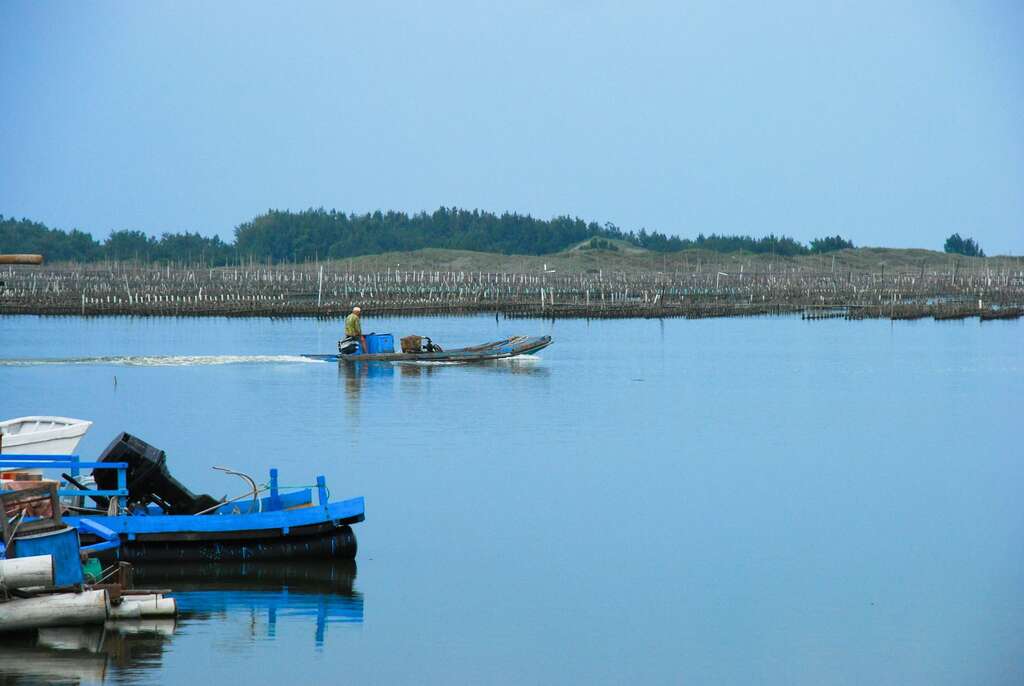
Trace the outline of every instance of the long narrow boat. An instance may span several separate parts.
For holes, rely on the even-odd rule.
[[[437,352],[354,354],[347,355],[333,354],[305,354],[303,357],[331,362],[335,361],[346,362],[376,361],[385,362],[475,362],[508,358],[538,352],[551,344],[552,340],[550,336],[534,337],[518,336],[480,345]]]

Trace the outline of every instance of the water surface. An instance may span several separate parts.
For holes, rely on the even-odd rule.
[[[124,429],[166,450],[177,478],[215,496],[240,494],[239,482],[209,468],[225,464],[261,477],[275,465],[288,485],[307,485],[324,473],[334,498],[366,496],[367,520],[355,528],[361,546],[356,567],[257,576],[249,588],[197,586],[184,576],[173,581],[186,611],[176,624],[137,632],[142,658],[119,661],[103,650],[21,646],[63,661],[103,661],[103,671],[83,678],[125,683],[322,680],[381,683],[506,682],[894,684],[1021,683],[1024,679],[1024,509],[1018,494],[1024,473],[1018,431],[1024,387],[1021,322],[804,322],[795,317],[648,321],[509,321],[485,317],[366,320],[367,330],[425,334],[449,348],[515,334],[552,335],[556,343],[535,358],[482,365],[363,365],[353,368],[303,360],[297,353],[332,351],[341,323],[314,320],[0,317],[0,418],[51,413],[95,421],[79,452],[93,456]]]

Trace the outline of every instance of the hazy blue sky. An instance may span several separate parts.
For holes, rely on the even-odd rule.
[[[266,3],[254,2],[0,2],[0,212],[105,236],[111,229],[194,230],[231,238],[234,226],[269,208],[434,209],[442,204],[551,217],[557,213],[693,237],[699,232],[787,233],[801,239],[838,232],[861,245],[937,247],[953,230],[976,237],[988,253],[1024,253],[1024,2],[661,2]]]

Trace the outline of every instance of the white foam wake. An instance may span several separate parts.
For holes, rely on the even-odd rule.
[[[236,364],[310,363],[316,363],[318,360],[297,355],[169,355],[165,356],[109,356],[62,358],[40,358],[0,359],[0,366],[9,366],[20,367],[54,365],[107,365],[148,367],[171,366],[202,366]]]

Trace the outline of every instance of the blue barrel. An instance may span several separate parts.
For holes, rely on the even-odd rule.
[[[83,577],[78,530],[71,527],[66,527],[54,531],[18,537],[14,541],[15,557],[28,557],[42,555],[52,555],[54,570],[54,583],[56,587],[79,585],[83,583]]]
[[[394,338],[392,334],[370,334],[365,336],[368,350],[367,353],[371,354],[390,353],[394,353]]]

